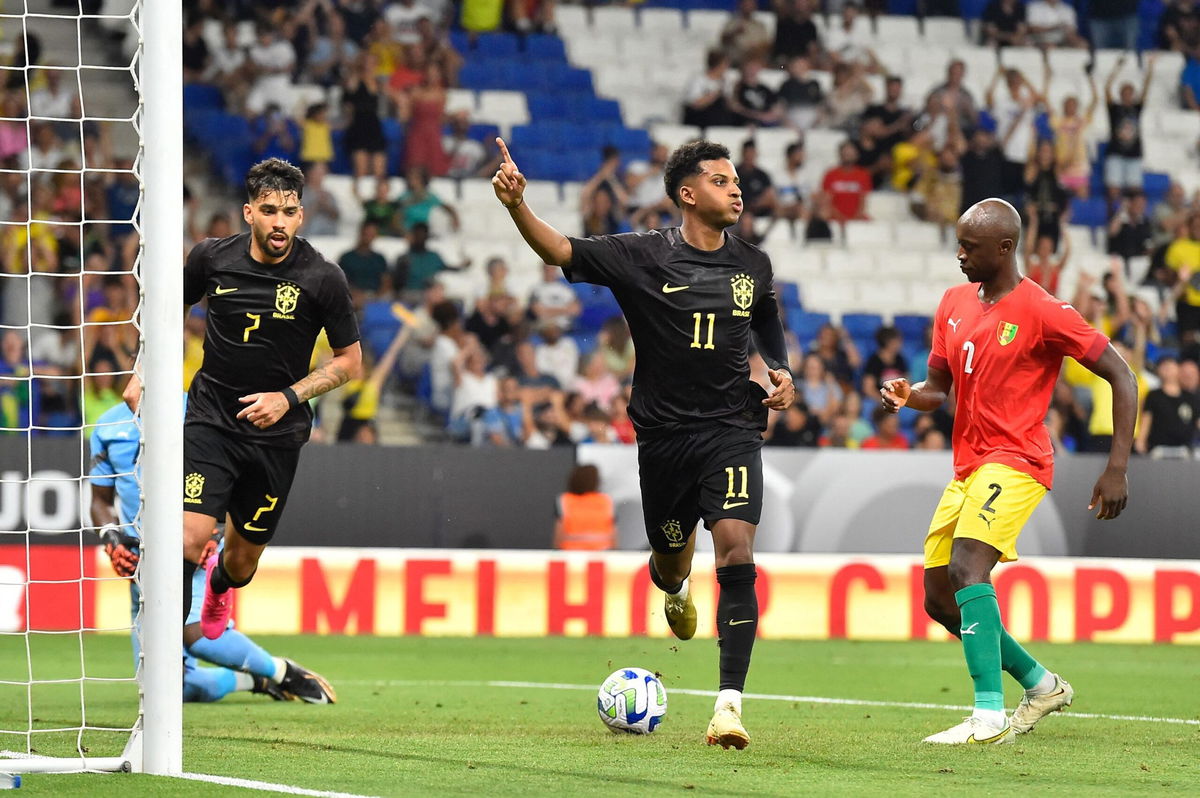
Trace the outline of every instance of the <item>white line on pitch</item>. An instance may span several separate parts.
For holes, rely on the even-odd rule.
[[[596,691],[596,686],[562,683],[542,683],[515,681],[450,681],[428,680],[368,680],[350,681],[342,680],[338,684],[347,684],[400,687],[411,686],[443,686],[575,690]],[[871,707],[969,711],[971,706],[915,702],[886,701],[810,696],[745,693],[744,698],[757,700]],[[1069,711],[1062,713],[1063,717],[1089,719],[1124,721],[1200,726],[1200,719],[1123,715]],[[668,692],[705,697],[716,697],[716,691],[679,688],[670,688]]]
[[[184,772],[179,777],[184,779],[263,791],[306,796],[312,796],[318,798],[370,798],[372,797],[350,793],[331,791],[316,790],[255,780],[205,774]]]

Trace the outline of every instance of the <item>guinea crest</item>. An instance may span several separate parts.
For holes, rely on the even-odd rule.
[[[1012,342],[1016,338],[1018,331],[1018,325],[1001,321],[998,326],[997,331],[997,336],[999,343],[1003,346],[1007,345]]]
[[[274,318],[293,319],[293,312],[295,311],[300,293],[299,287],[294,284],[285,282],[277,284],[275,302],[276,313],[272,314]]]
[[[733,302],[737,309],[732,312],[734,316],[750,316],[749,309],[753,305],[754,293],[754,279],[743,273],[731,278],[731,286]]]

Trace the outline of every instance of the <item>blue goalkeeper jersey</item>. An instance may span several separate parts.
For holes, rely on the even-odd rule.
[[[91,469],[89,473],[91,484],[98,486],[115,486],[118,512],[124,533],[140,537],[140,527],[137,522],[141,502],[140,467],[137,462],[141,440],[141,428],[127,405],[122,401],[104,412],[97,420],[90,439]],[[187,398],[185,394],[183,404],[186,413]]]

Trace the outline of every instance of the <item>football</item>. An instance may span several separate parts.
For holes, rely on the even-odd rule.
[[[667,709],[667,698],[665,689],[656,675],[642,668],[624,668],[616,671],[604,680],[598,692],[597,711],[604,724],[615,733],[647,734],[653,732],[665,717]]]

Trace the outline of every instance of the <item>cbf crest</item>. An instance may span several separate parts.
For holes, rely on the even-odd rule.
[[[684,539],[684,535],[680,523],[676,520],[672,519],[664,522],[660,527],[660,529],[672,547],[679,547],[683,545]]]
[[[736,308],[732,315],[747,317],[751,316],[749,309],[753,305],[755,285],[753,279],[742,272],[731,278],[732,299]]]
[[[285,282],[277,284],[275,302],[276,313],[273,314],[273,318],[290,319],[294,318],[293,314],[296,308],[300,294],[300,288],[294,284]]]
[[[198,473],[194,472],[186,475],[184,481],[185,503],[196,504],[201,504],[200,497],[202,493],[205,481],[205,477]]]
[[[1017,335],[1019,327],[1018,325],[1001,321],[998,326],[997,331],[997,337],[1000,344],[1005,346],[1014,341]]]

